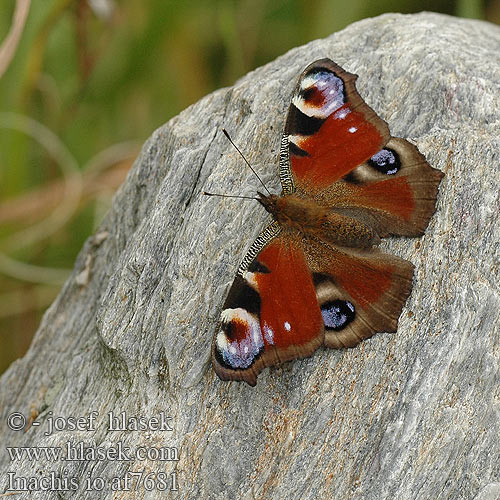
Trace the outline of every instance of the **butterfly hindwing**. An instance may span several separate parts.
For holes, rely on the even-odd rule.
[[[318,203],[333,207],[336,212],[353,217],[370,225],[381,238],[388,235],[421,236],[435,210],[435,203],[439,184],[443,174],[438,170],[431,167],[416,147],[404,139],[392,137],[385,147],[364,163],[351,171],[347,176],[317,194],[315,198]]]
[[[311,237],[304,246],[308,262],[313,273],[318,303],[321,310],[325,328],[325,346],[334,348],[351,347],[378,332],[395,332],[401,310],[411,290],[413,267],[411,263],[398,257],[373,250],[341,248],[328,242]]]
[[[212,355],[214,369],[222,380],[243,380],[251,385],[255,385],[258,373],[265,367],[274,365],[292,359],[310,356],[323,342],[323,320],[317,303],[315,287],[312,276],[299,240],[288,235],[279,234],[263,245],[255,258],[241,268],[230,290],[221,315],[220,325],[212,346]],[[248,251],[251,255],[255,245]]]

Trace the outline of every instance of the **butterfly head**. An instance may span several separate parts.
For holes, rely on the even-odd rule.
[[[275,217],[279,210],[278,205],[279,196],[271,194],[270,195],[266,195],[258,191],[257,194],[257,198],[259,202],[265,209],[268,212]]]
[[[271,194],[267,195],[257,191],[257,198],[259,202],[273,217],[282,227],[298,229],[303,231],[316,226],[321,223],[322,218],[325,216],[325,209],[306,199],[301,198],[293,194],[291,195],[280,196]]]

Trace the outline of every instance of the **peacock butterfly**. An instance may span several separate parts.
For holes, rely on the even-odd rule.
[[[254,386],[262,369],[285,361],[309,356],[321,345],[333,348],[351,347],[378,332],[395,332],[402,308],[411,290],[414,267],[410,262],[375,249],[381,238],[390,235],[421,236],[434,212],[438,186],[443,174],[429,165],[417,148],[404,139],[391,137],[387,124],[362,100],[355,87],[356,75],[349,73],[327,58],[310,64],[300,76],[289,109],[281,145],[279,168],[282,191],[281,196],[258,193],[258,200],[274,219],[258,237],[246,254],[224,304],[219,326],[212,344],[212,365],[221,380],[240,380]]]

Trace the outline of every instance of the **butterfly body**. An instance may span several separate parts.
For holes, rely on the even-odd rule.
[[[294,194],[282,196],[272,195],[268,196],[258,193],[259,201],[283,229],[312,237],[316,237],[341,246],[367,248],[380,241],[379,237],[370,227],[354,218],[340,214],[334,212],[335,206],[322,206],[314,200]]]
[[[411,290],[414,265],[398,257],[380,252],[376,247],[381,238],[391,234],[413,236],[422,235],[434,210],[437,190],[442,174],[428,165],[423,156],[408,141],[390,136],[388,127],[360,97],[354,85],[356,78],[326,58],[312,64],[301,74],[288,114],[280,155],[280,175],[283,191],[281,195],[258,194],[258,201],[274,218],[246,253],[224,305],[219,328],[212,344],[212,364],[222,380],[242,380],[255,386],[258,373],[264,368],[292,359],[309,356],[321,345],[333,348],[351,347],[380,331],[394,332],[403,306]]]

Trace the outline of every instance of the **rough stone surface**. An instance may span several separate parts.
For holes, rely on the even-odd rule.
[[[60,492],[57,498],[67,498],[292,499],[500,499],[500,431],[499,230],[500,28],[495,25],[426,13],[412,16],[390,14],[356,23],[343,31],[294,50],[239,80],[234,87],[214,92],[164,125],[149,138],[99,231],[81,250],[72,276],[45,315],[29,352],[3,375],[0,390],[0,493],[5,492],[9,470],[20,476],[78,476],[82,485],[76,493]],[[255,202],[202,197],[203,190],[252,195],[259,184],[218,130],[226,126],[268,185],[279,191],[277,160],[281,132],[295,79],[309,62],[326,56],[359,75],[358,88],[362,96],[389,124],[393,134],[414,140],[432,165],[444,171],[436,212],[423,239],[388,239],[382,246],[416,264],[415,284],[395,334],[379,334],[354,349],[341,351],[321,349],[310,358],[263,371],[256,387],[218,381],[209,364],[210,343],[225,295],[243,255],[266,222],[266,215]],[[100,446],[178,447],[179,461],[136,460],[60,461],[19,459],[12,462],[5,446],[65,446],[68,441]],[[126,470],[177,475],[178,491],[161,493],[140,488],[134,493],[89,492],[82,489],[87,478],[122,476]],[[173,431],[108,431],[105,416],[110,411],[136,416],[172,415]],[[86,416],[92,411],[99,412],[95,431],[64,430],[45,437],[50,416]],[[14,410],[35,418],[41,425],[20,433],[7,429],[6,419]],[[55,493],[39,492],[34,496],[24,493],[15,498],[56,498]],[[91,262],[89,283],[76,279]]]

